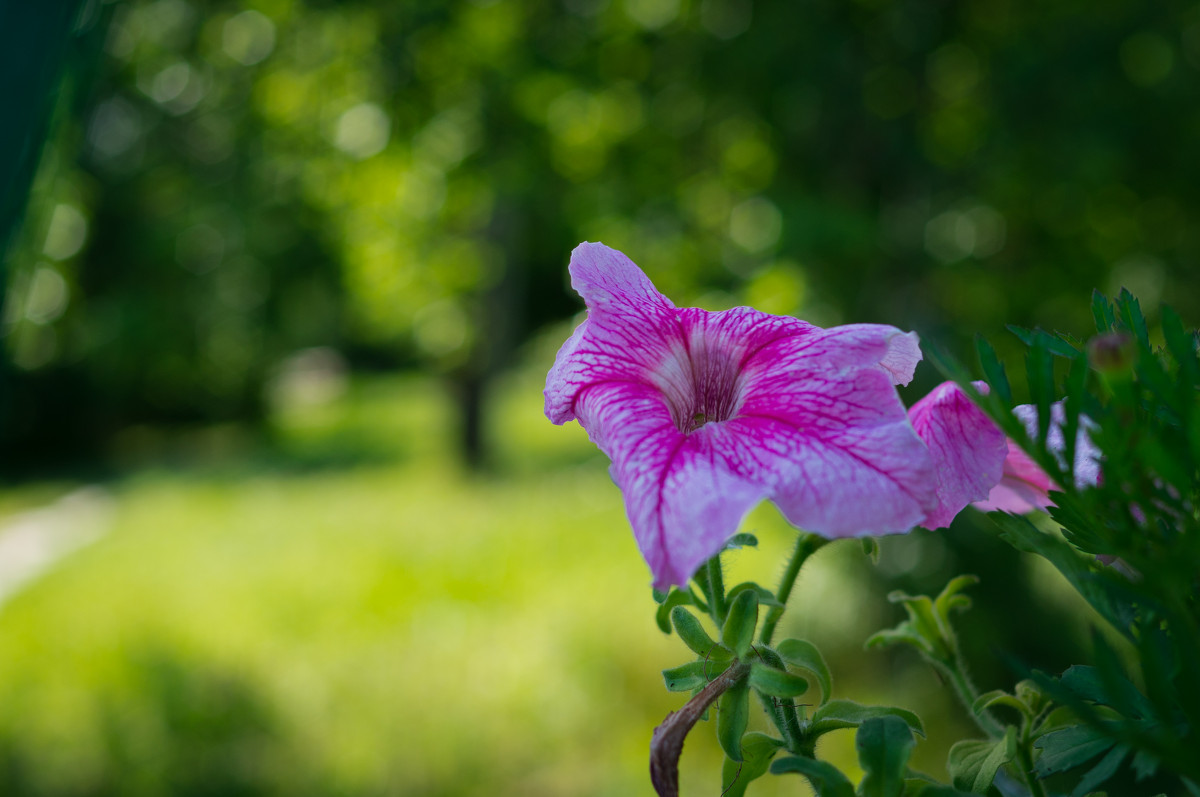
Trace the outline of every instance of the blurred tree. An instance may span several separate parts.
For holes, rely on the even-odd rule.
[[[561,0],[430,0],[420,3],[299,0],[129,0],[112,26],[102,87],[82,129],[82,162],[45,221],[47,230],[69,230],[73,211],[94,231],[73,260],[18,263],[6,318],[10,349],[25,371],[68,370],[101,430],[136,420],[239,417],[256,412],[267,365],[295,348],[324,342],[394,363],[421,363],[447,375],[461,401],[464,452],[471,461],[483,460],[481,409],[489,382],[530,332],[579,308],[563,285],[566,254],[579,240],[600,240],[627,251],[676,301],[743,302],[824,322],[881,320],[959,340],[1009,321],[1083,331],[1086,292],[1129,285],[1149,307],[1168,294],[1186,316],[1196,313],[1200,232],[1185,223],[1200,202],[1195,134],[1200,130],[1200,15],[1188,4],[1111,0],[1032,7],[999,0],[964,5],[910,1],[755,5],[747,0]],[[70,298],[53,321],[30,300],[54,294],[57,273]],[[59,424],[57,411],[32,426]]]

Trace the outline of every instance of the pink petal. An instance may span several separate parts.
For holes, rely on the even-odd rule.
[[[1002,479],[985,500],[973,504],[982,511],[1002,511],[1021,513],[1044,509],[1054,504],[1047,493],[1060,489],[1056,482],[1014,442],[1009,440]],[[1076,438],[1075,465],[1075,485],[1081,489],[1096,485],[1100,478],[1100,451],[1091,440],[1087,430],[1095,424],[1082,415]],[[1047,449],[1056,455],[1060,466],[1065,468],[1064,450],[1065,442],[1062,426],[1065,420],[1065,410],[1061,401],[1051,405],[1051,421],[1047,436]],[[1013,411],[1025,428],[1027,435],[1033,440],[1038,432],[1037,408],[1032,405],[1018,405]]]
[[[908,412],[916,433],[928,446],[933,457],[936,482],[937,506],[920,525],[930,529],[948,526],[953,519],[968,503],[988,498],[990,492],[1001,480],[1008,448],[1004,434],[978,406],[953,382],[944,382],[915,404]],[[985,382],[975,382],[974,386],[982,392],[988,390]]]
[[[851,373],[830,374],[818,363],[792,364],[794,374],[809,372],[787,384],[774,377],[762,377],[756,386],[762,389],[749,395],[738,417],[719,426],[720,450],[735,473],[768,487],[770,497],[793,525],[829,537],[872,535],[906,531],[922,520],[933,502],[932,464],[929,452],[913,431],[888,375],[875,365],[865,365]]]
[[[573,251],[570,266],[573,286],[588,305],[588,316],[560,350],[548,375],[545,391],[545,413],[553,423],[562,424],[576,417],[574,406],[581,389],[588,385],[622,380],[646,381],[649,371],[668,358],[673,348],[682,345],[677,311],[673,304],[658,292],[642,271],[622,253],[598,243],[582,243]]]
[[[688,435],[680,432],[656,389],[630,382],[615,382],[586,388],[577,404],[578,416],[591,438],[612,459],[611,475],[624,494],[628,517],[641,551],[652,572],[655,588],[683,585],[706,560],[713,556],[736,530],[745,514],[766,495],[764,488],[732,473],[714,449],[712,430],[721,424],[710,424]]]

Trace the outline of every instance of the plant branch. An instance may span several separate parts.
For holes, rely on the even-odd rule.
[[[659,797],[678,797],[678,763],[687,734],[712,703],[729,688],[747,676],[751,665],[746,662],[738,662],[711,681],[679,710],[668,714],[664,721],[653,731],[650,748],[650,771],[652,783]]]

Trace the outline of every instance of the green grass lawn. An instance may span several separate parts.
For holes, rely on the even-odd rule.
[[[174,466],[141,464],[105,486],[115,500],[109,531],[0,606],[0,793],[34,795],[173,794],[648,795],[647,752],[651,729],[684,698],[664,691],[658,671],[687,659],[685,648],[655,627],[647,574],[603,460],[576,425],[554,428],[541,416],[540,373],[514,375],[502,386],[492,419],[497,475],[467,475],[453,463],[450,404],[432,379],[401,377],[357,381],[335,405],[284,412],[274,422],[276,441],[268,452],[227,430],[209,431],[226,443],[186,448],[215,455],[158,459]],[[805,572],[784,632],[814,639],[834,660],[839,696],[911,706],[938,698],[935,678],[906,659],[856,652],[869,632],[896,619],[855,542],[826,548]],[[792,533],[768,506],[747,519],[762,545],[730,557],[731,578],[753,577],[771,585]],[[718,794],[720,755],[710,728],[701,726],[684,747],[683,794]],[[938,775],[959,720],[934,718],[915,763]],[[63,485],[32,485],[0,493],[0,510],[10,515],[68,489]],[[843,731],[829,737],[824,752],[853,769],[853,737]],[[764,779],[751,794],[806,794],[800,778]]]

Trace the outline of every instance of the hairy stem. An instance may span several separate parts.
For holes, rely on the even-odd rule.
[[[1032,797],[1046,797],[1046,793],[1040,781],[1033,770],[1033,763],[1028,740],[1022,739],[1019,745],[1017,758],[1022,777]]]
[[[802,566],[810,556],[831,541],[811,534],[800,533],[797,538],[796,545],[789,560],[776,595],[777,599],[782,606],[772,608],[764,621],[760,637],[761,643],[769,645],[777,625],[781,618]]]
[[[968,675],[963,661],[960,655],[955,651],[953,663],[939,668],[949,681],[969,714],[984,733],[994,739],[1002,737],[1005,729],[996,721],[986,709],[976,714],[972,708],[979,695]]]

